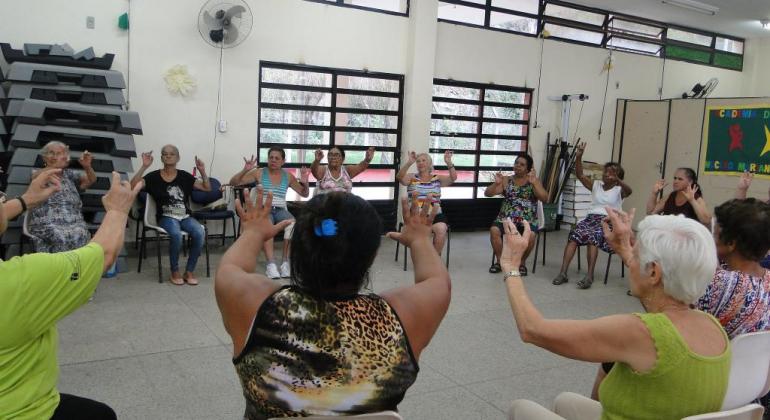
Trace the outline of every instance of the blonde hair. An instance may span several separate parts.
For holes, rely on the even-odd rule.
[[[40,155],[45,156],[43,157],[48,156],[52,154],[51,148],[55,147],[61,147],[65,149],[65,150],[69,150],[68,146],[62,142],[58,141],[50,141],[44,145],[40,152]]]
[[[429,172],[431,172],[431,174],[434,170],[433,161],[431,156],[427,153],[421,153],[416,156],[418,158],[422,156],[425,156],[429,163]]]

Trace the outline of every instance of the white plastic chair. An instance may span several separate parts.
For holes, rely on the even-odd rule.
[[[770,392],[770,331],[764,331],[740,335],[734,338],[731,342],[732,359],[727,391],[723,402],[722,409],[727,410],[742,406],[758,399]]]
[[[151,240],[157,242],[156,252],[157,256],[158,272],[158,277],[159,283],[163,283],[162,265],[161,261],[160,242],[169,239],[167,231],[158,225],[156,213],[157,209],[157,204],[150,194],[146,194],[146,198],[141,239],[141,243],[139,247],[139,259],[137,272],[141,273],[142,262],[146,255],[146,241]],[[204,243],[206,258],[207,277],[210,276],[209,255],[207,241],[206,227],[204,225]],[[187,241],[188,235],[185,231],[182,231],[183,243]],[[154,232],[156,237],[147,237],[146,232]]]
[[[22,225],[22,232],[23,236],[20,240],[20,246],[19,250],[22,255],[24,252],[24,242],[25,244],[24,238],[28,238],[28,239],[32,245],[33,252],[35,252],[34,240],[38,238],[29,231],[29,212],[25,211],[23,216]]]
[[[750,404],[734,409],[685,417],[681,420],[762,420],[764,410],[763,407],[757,404]]]
[[[355,419],[378,420],[404,420],[397,412],[391,411],[383,411],[381,412],[371,413],[358,415],[348,416],[338,417],[340,416],[320,416],[298,417],[290,417],[289,419],[319,420],[327,420],[333,418],[351,418]],[[279,420],[279,418],[274,418],[269,419],[272,420]],[[281,419],[287,419],[287,418],[280,418]]]

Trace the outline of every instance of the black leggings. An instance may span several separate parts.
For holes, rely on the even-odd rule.
[[[116,420],[117,417],[114,411],[110,407],[103,403],[85,398],[62,393],[60,396],[60,402],[50,420]]]

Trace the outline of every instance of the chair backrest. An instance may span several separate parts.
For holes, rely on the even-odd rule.
[[[36,236],[30,233],[29,228],[29,224],[30,214],[27,210],[26,212],[25,210],[22,223],[22,233],[26,236],[30,238],[36,238]]]
[[[731,342],[732,359],[727,391],[721,409],[726,410],[742,406],[763,396],[770,391],[770,331],[763,331],[736,336]]]
[[[317,420],[324,420],[346,418],[356,419],[379,420],[404,420],[397,412],[391,411],[383,411],[381,412],[372,413],[350,416],[345,416],[341,417],[337,416],[320,416],[298,417],[292,417],[288,419],[290,419]],[[269,420],[278,420],[278,418],[272,418]],[[285,420],[286,418],[280,418]]]
[[[158,225],[157,218],[157,205],[154,199],[150,194],[146,194],[146,197],[143,222],[146,227],[149,228],[166,232]]]
[[[729,410],[685,417],[681,420],[762,420],[764,410],[763,407],[757,404],[749,404],[741,407]]]
[[[538,230],[544,230],[546,222],[545,217],[542,201],[538,200],[537,203],[537,214],[538,226]]]

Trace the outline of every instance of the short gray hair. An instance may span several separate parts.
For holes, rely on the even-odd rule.
[[[640,266],[644,269],[653,261],[661,266],[664,292],[673,298],[687,304],[693,303],[704,294],[708,285],[712,280],[718,264],[716,249],[713,237],[707,228],[697,221],[683,216],[662,215],[651,215],[642,220],[638,226],[639,231],[638,235]]]
[[[67,145],[62,142],[58,141],[50,141],[44,145],[40,152],[41,156],[47,156],[51,154],[51,149],[54,147],[61,147],[65,149],[70,149]]]

